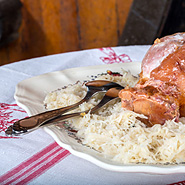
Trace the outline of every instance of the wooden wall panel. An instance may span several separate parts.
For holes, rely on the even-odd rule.
[[[126,23],[129,12],[130,9],[133,1],[131,0],[117,0],[117,4],[115,5],[117,5],[116,10],[117,8],[117,22],[118,34],[118,38],[120,37],[123,31],[124,27]]]
[[[60,15],[61,33],[58,34],[62,37],[61,38],[60,40],[63,44],[63,51],[70,51],[79,50],[79,39],[78,32],[77,15],[76,0],[70,0],[66,1],[64,0],[60,0],[60,9],[61,7]]]
[[[81,40],[80,41],[81,48],[89,48],[105,46],[116,45],[117,41],[117,26],[116,21],[117,23],[116,14],[116,0],[106,1],[90,1],[78,0],[78,7],[79,21],[80,29],[79,27],[80,36]]]
[[[31,0],[25,0],[22,10],[22,24],[19,31],[20,35],[19,34],[19,39],[12,43],[7,46],[7,47],[9,62],[36,57],[46,54],[45,49],[46,44],[46,39],[43,28],[41,27],[43,26],[41,5],[39,1]],[[3,62],[6,63],[6,61]]]
[[[19,32],[19,39],[5,47],[0,49],[0,65],[1,65],[25,59],[42,56],[59,53],[100,47],[112,46],[116,46],[123,30],[132,1],[133,0],[97,0],[99,1],[91,0],[21,0],[23,4],[22,11],[22,23]]]
[[[43,28],[47,42],[46,51],[47,54],[58,53],[65,51],[77,50],[79,49],[78,44],[78,38],[77,21],[76,5],[74,0],[70,1],[58,0],[53,3],[54,2],[50,0],[46,0],[42,2],[42,10],[43,24]]]

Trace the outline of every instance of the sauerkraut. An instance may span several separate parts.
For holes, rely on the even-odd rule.
[[[140,163],[153,164],[160,163],[162,164],[169,163],[173,164],[185,162],[185,118],[181,118],[179,123],[169,120],[163,125],[157,124],[152,127],[147,127],[137,118],[139,117],[144,118],[144,115],[137,114],[131,111],[125,110],[121,107],[121,102],[118,100],[112,102],[105,107],[101,109],[95,114],[86,114],[82,117],[77,117],[69,120],[69,124],[77,130],[77,136],[81,139],[82,143],[93,149],[103,153],[105,157],[110,158],[111,160],[126,164],[133,163]],[[44,101],[47,109],[53,109],[69,105],[80,101],[85,95],[87,91],[83,83],[79,82],[64,88],[48,93]],[[130,73],[123,70],[123,76],[115,76],[107,74],[98,76],[97,79],[103,79],[116,82],[123,86],[134,86],[137,82],[137,78],[132,76]],[[74,111],[84,111],[90,109],[97,104],[100,99],[100,96],[94,96],[88,103],[84,103],[77,109]]]

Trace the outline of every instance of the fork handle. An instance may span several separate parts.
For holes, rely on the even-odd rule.
[[[27,129],[33,128],[38,126],[42,123],[46,121],[56,117],[77,107],[81,104],[86,101],[86,99],[82,99],[82,100],[70,106],[65,107],[45,112],[29,117],[16,121],[13,125],[13,129],[17,131],[22,130],[24,128],[29,128]]]
[[[80,112],[76,113],[68,114],[65,115],[57,116],[47,119],[49,120],[44,119],[44,120],[36,118],[38,117],[38,115],[26,118],[25,118],[14,123],[14,125],[12,125],[5,131],[6,135],[10,136],[11,135],[18,136],[22,134],[29,133],[33,131],[46,124],[48,125],[54,121],[58,118],[60,117],[60,121],[71,118],[76,116],[80,116],[81,113]]]

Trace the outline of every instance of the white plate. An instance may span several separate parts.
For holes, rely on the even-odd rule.
[[[18,84],[16,88],[15,97],[18,105],[25,109],[29,116],[45,111],[43,101],[47,93],[69,84],[73,84],[78,80],[82,81],[86,80],[91,79],[91,75],[95,75],[99,74],[104,73],[108,70],[116,72],[121,72],[121,68],[126,70],[130,70],[132,74],[137,75],[140,71],[140,63],[134,63],[116,64],[86,67],[69,69],[61,71],[53,72],[34,77],[23,81]],[[80,144],[74,139],[68,136],[68,134],[63,130],[53,125],[44,128],[46,132],[50,134],[56,141],[60,146],[68,150],[73,154],[77,156],[87,160],[103,168],[114,171],[123,172],[139,172],[157,174],[183,173],[185,172],[185,165],[144,165],[140,164],[132,165],[125,165],[110,161],[109,159],[104,158],[102,154]]]

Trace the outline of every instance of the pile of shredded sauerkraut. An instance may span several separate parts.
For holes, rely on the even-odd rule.
[[[121,107],[121,101],[115,101],[117,102],[112,102],[95,114],[89,114],[89,113],[82,117],[77,117],[68,121],[76,129],[78,130],[77,136],[82,140],[83,144],[103,153],[106,157],[118,162],[125,163],[148,163],[152,164],[161,163],[172,163],[172,164],[185,162],[185,118],[181,118],[179,123],[172,121],[168,121],[163,125],[157,124],[149,128],[145,126],[145,124],[138,120],[137,117],[143,118],[145,116],[126,110]],[[53,109],[69,105],[79,101],[86,95],[86,87],[79,82],[66,88],[54,91],[47,94],[44,102],[47,109]],[[128,85],[130,86],[134,86],[138,79],[132,76],[130,73],[123,70],[123,76],[101,75],[96,78],[99,79],[104,79],[116,82],[124,86]],[[99,95],[92,98],[88,103],[84,103],[77,109],[74,111],[84,111],[89,109],[96,105],[100,99],[100,95]]]

